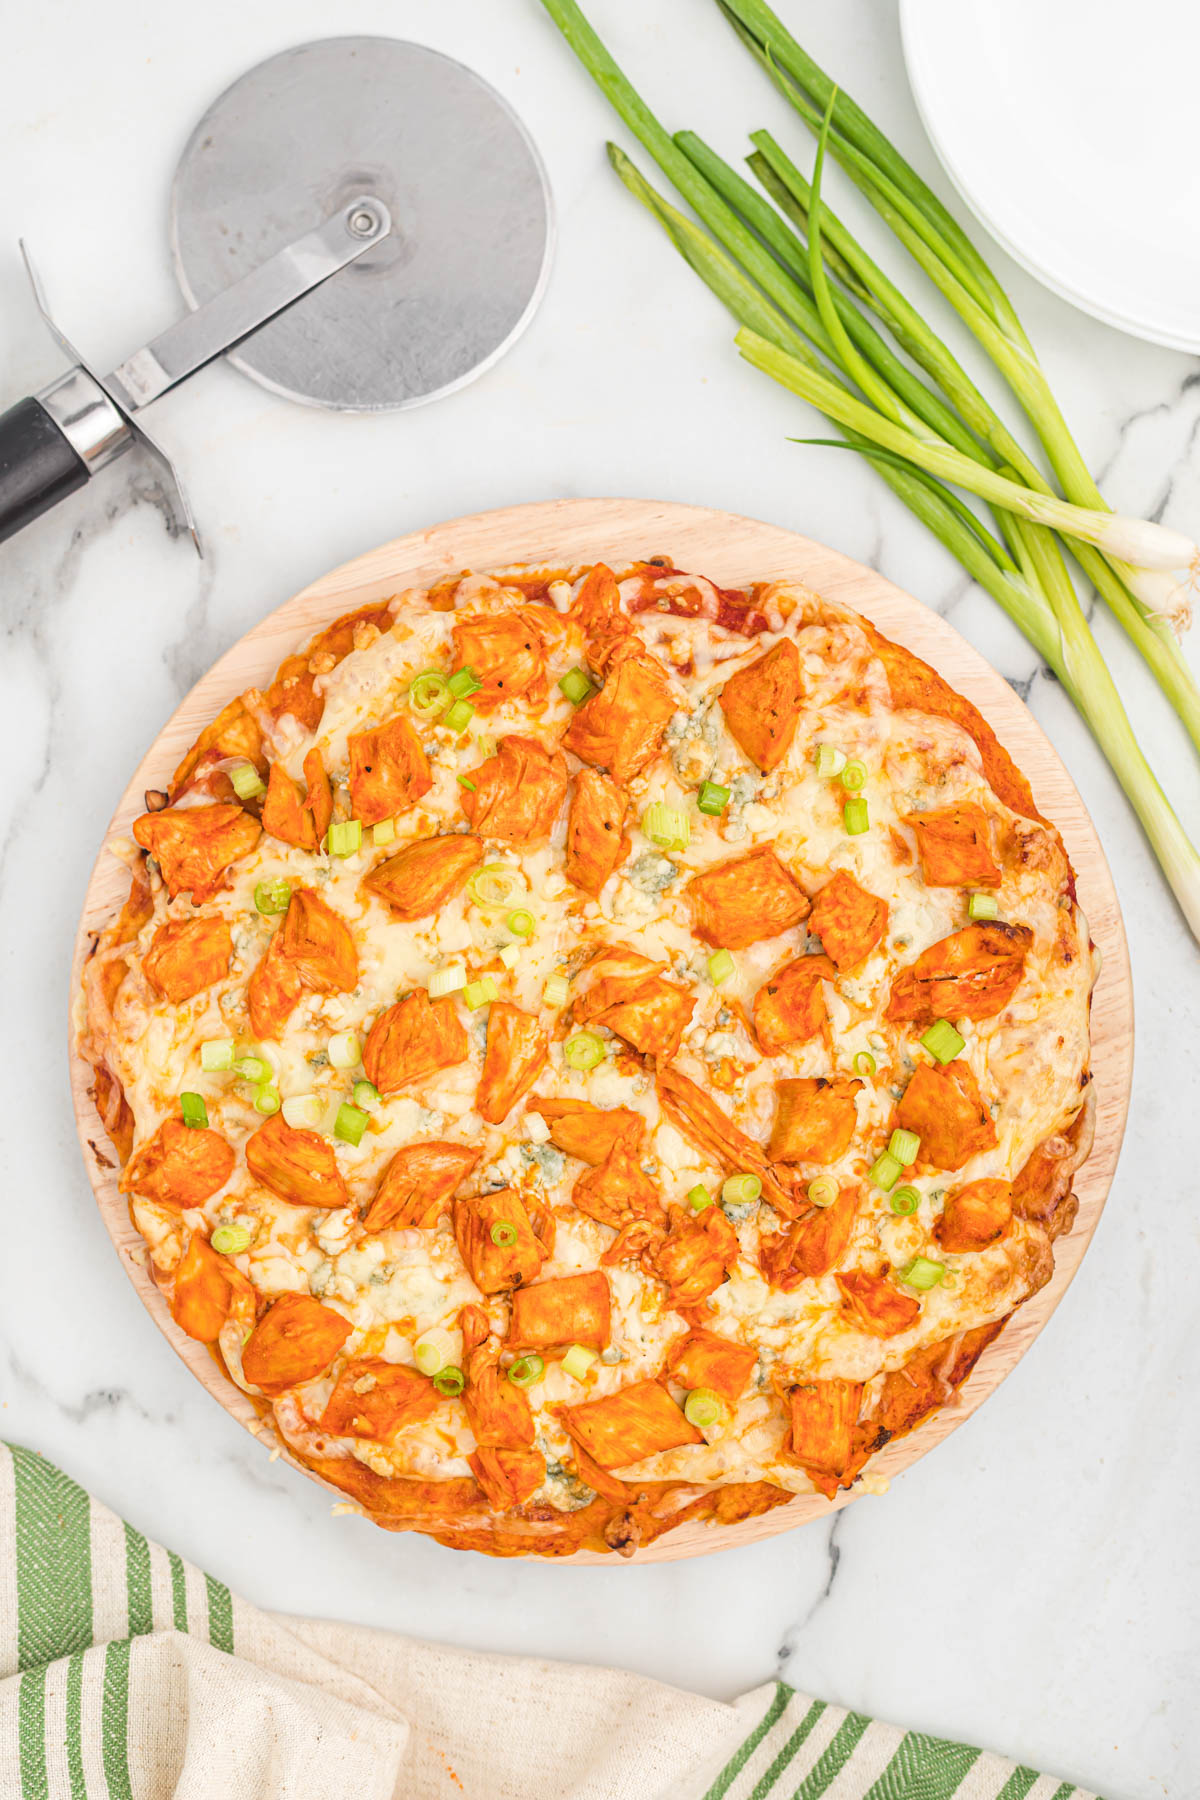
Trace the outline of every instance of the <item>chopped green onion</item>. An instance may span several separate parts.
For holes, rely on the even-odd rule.
[[[844,829],[848,835],[859,835],[865,833],[869,828],[868,802],[862,798],[856,797],[847,800],[843,808],[843,817]]]
[[[877,1064],[873,1055],[865,1051],[860,1051],[854,1056],[853,1065],[855,1074],[864,1079],[868,1079],[876,1073]]]
[[[428,993],[431,1000],[464,989],[467,982],[465,966],[462,962],[447,965],[431,974],[428,985]]]
[[[423,720],[432,719],[442,712],[450,701],[449,683],[443,674],[435,670],[427,670],[414,678],[408,690],[409,703],[413,711]]]
[[[475,709],[467,699],[457,699],[443,717],[442,722],[445,728],[459,735],[465,731],[475,713]]]
[[[461,1394],[466,1384],[463,1372],[458,1366],[449,1365],[441,1368],[433,1377],[433,1385],[437,1392],[445,1397],[456,1397]]]
[[[543,1002],[551,1008],[560,1009],[566,1005],[569,997],[569,984],[567,978],[560,974],[555,974],[547,979],[543,989]]]
[[[865,763],[855,760],[846,763],[840,774],[840,780],[842,785],[847,791],[854,792],[864,787],[868,778],[868,773]]]
[[[812,1204],[820,1208],[826,1208],[834,1204],[838,1197],[839,1187],[836,1180],[828,1176],[820,1176],[813,1180],[807,1187],[807,1197]]]
[[[254,1103],[256,1111],[266,1115],[272,1115],[280,1111],[281,1105],[281,1099],[277,1088],[273,1084],[267,1083],[258,1088]]]
[[[707,967],[710,979],[714,986],[720,985],[736,972],[736,962],[728,949],[722,948],[709,955]]]
[[[598,1356],[598,1352],[592,1348],[573,1343],[568,1349],[562,1360],[562,1369],[575,1379],[582,1381]]]
[[[316,1129],[320,1125],[324,1115],[324,1108],[317,1095],[310,1093],[304,1095],[290,1096],[283,1101],[281,1110],[286,1124],[295,1129]]]
[[[584,671],[576,665],[560,678],[557,684],[564,696],[573,706],[578,706],[588,699],[595,690],[592,683]]]
[[[260,915],[270,915],[286,912],[289,903],[292,889],[290,881],[283,878],[260,881],[254,889],[254,905]]]
[[[536,1354],[528,1354],[520,1357],[511,1364],[507,1372],[508,1379],[519,1387],[528,1387],[538,1380],[544,1372],[545,1365],[543,1357]]]
[[[334,1124],[333,1132],[334,1136],[354,1146],[359,1144],[369,1122],[369,1113],[344,1102],[339,1107]]]
[[[491,1229],[490,1236],[494,1245],[503,1248],[511,1248],[517,1241],[518,1235],[517,1228],[509,1221],[498,1221]]]
[[[938,1018],[922,1035],[919,1042],[941,1064],[945,1064],[955,1059],[965,1046],[965,1040],[948,1020]]]
[[[449,693],[456,699],[465,698],[480,690],[484,685],[472,667],[465,665],[450,675],[447,685]]]
[[[257,799],[265,795],[267,790],[265,785],[253,764],[248,762],[244,762],[235,766],[230,772],[230,781],[239,798],[243,800]]]
[[[701,813],[714,817],[721,816],[731,796],[731,790],[727,787],[706,780],[702,784],[697,797],[697,807]]]
[[[348,1069],[357,1066],[361,1059],[361,1050],[359,1038],[353,1031],[336,1034],[329,1039],[327,1049],[330,1064],[337,1069]]]
[[[473,792],[477,792],[477,785],[469,776],[458,774],[456,778],[457,783],[466,790]]]
[[[329,855],[341,858],[349,857],[357,852],[361,846],[362,838],[362,824],[358,819],[330,824],[328,829],[327,842]]]
[[[414,1346],[414,1360],[419,1371],[427,1376],[434,1376],[446,1365],[454,1347],[454,1341],[450,1333],[440,1328],[435,1328],[417,1340]]]
[[[903,1171],[903,1165],[889,1152],[884,1152],[877,1160],[869,1171],[869,1179],[878,1187],[887,1193],[893,1188]]]
[[[251,1233],[246,1227],[234,1225],[223,1225],[216,1228],[212,1233],[210,1241],[213,1249],[223,1255],[235,1255],[247,1250],[251,1241]]]
[[[183,1092],[180,1096],[181,1113],[184,1125],[191,1128],[207,1128],[209,1122],[205,1101],[201,1096],[193,1092]]]
[[[396,834],[394,817],[376,823],[372,828],[372,839],[373,847],[380,848],[387,846],[394,841]]]
[[[970,895],[968,907],[969,917],[973,920],[995,920],[998,916],[998,903],[996,897],[990,894],[975,892]]]
[[[463,997],[469,1009],[475,1011],[498,999],[498,991],[492,978],[485,975],[477,981],[466,984],[463,990]]]
[[[475,872],[467,882],[467,890],[471,899],[481,907],[499,909],[509,907],[518,896],[523,893],[527,885],[525,878],[520,871],[504,864],[488,864]]]
[[[597,1066],[605,1058],[605,1048],[603,1040],[591,1032],[581,1031],[566,1040],[564,1047],[564,1057],[569,1067],[578,1071],[585,1072]]]
[[[662,802],[653,802],[642,815],[641,828],[646,837],[662,849],[685,849],[690,841],[690,828],[687,814],[680,809],[671,807]]]
[[[921,1141],[919,1135],[904,1129],[898,1128],[892,1132],[888,1147],[888,1153],[904,1166],[908,1167],[915,1163],[919,1152]]]
[[[725,1179],[721,1191],[721,1200],[736,1205],[748,1204],[760,1199],[762,1192],[762,1181],[758,1175],[751,1173],[737,1173]]]
[[[893,1189],[890,1195],[890,1206],[893,1213],[900,1216],[909,1216],[918,1209],[920,1202],[920,1194],[915,1188],[906,1185]]]
[[[510,913],[506,920],[507,929],[519,938],[527,938],[533,934],[536,924],[535,916],[526,909],[517,909]]]
[[[274,1072],[271,1066],[265,1059],[253,1055],[235,1059],[232,1066],[235,1073],[241,1078],[256,1086],[270,1081]]]
[[[498,953],[498,957],[503,966],[510,971],[517,965],[521,958],[522,952],[518,944],[509,944],[501,948]]]
[[[722,1421],[725,1411],[724,1403],[712,1389],[698,1388],[688,1393],[683,1408],[686,1421],[701,1432],[708,1432]]]
[[[838,776],[846,766],[847,759],[844,752],[830,745],[823,743],[817,746],[814,757],[815,770],[819,777],[826,779]]]
[[[353,1103],[357,1108],[369,1111],[379,1104],[381,1100],[381,1096],[378,1090],[372,1082],[364,1078],[355,1082],[353,1088]]]
[[[201,1066],[204,1071],[211,1072],[227,1071],[233,1067],[235,1050],[234,1040],[229,1039],[207,1040],[201,1044]]]
[[[713,1197],[704,1184],[698,1184],[688,1191],[686,1199],[688,1205],[694,1213],[699,1213],[705,1210],[714,1203]]]
[[[909,1286],[920,1291],[927,1291],[938,1285],[944,1278],[947,1265],[918,1255],[900,1273],[900,1280]]]

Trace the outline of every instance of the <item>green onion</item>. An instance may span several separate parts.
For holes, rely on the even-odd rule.
[[[282,1112],[285,1123],[294,1129],[317,1129],[321,1124],[324,1117],[324,1107],[317,1094],[309,1093],[304,1095],[288,1096],[282,1103]]]
[[[440,671],[427,670],[414,678],[408,690],[408,700],[413,711],[424,721],[437,717],[446,707],[451,699],[448,680]]]
[[[369,1122],[369,1114],[353,1105],[344,1103],[339,1106],[333,1129],[334,1136],[354,1146],[359,1145]]]
[[[509,1367],[507,1373],[508,1379],[519,1387],[528,1387],[538,1380],[544,1372],[545,1364],[543,1358],[536,1354],[527,1354],[516,1359]]]
[[[593,1033],[582,1030],[566,1040],[564,1047],[564,1057],[569,1067],[581,1072],[585,1072],[597,1066],[604,1058],[606,1053],[603,1040]]]
[[[358,1036],[352,1030],[333,1035],[328,1041],[327,1052],[330,1064],[335,1068],[343,1070],[357,1066],[361,1060],[361,1048]]]
[[[330,824],[328,829],[327,842],[329,854],[334,857],[345,858],[354,854],[360,849],[362,838],[362,825],[358,819]]]
[[[908,1130],[898,1128],[891,1133],[887,1152],[906,1168],[915,1163],[920,1149],[920,1136]]]
[[[697,797],[697,807],[700,812],[709,816],[721,816],[731,796],[731,790],[727,787],[706,780],[702,784]]]
[[[933,1022],[920,1038],[921,1045],[942,1065],[955,1059],[965,1047],[965,1040],[948,1020],[938,1019]]]
[[[576,665],[559,679],[557,685],[567,700],[574,706],[578,706],[588,699],[595,690],[586,673]]]
[[[456,700],[468,697],[482,688],[483,684],[472,667],[465,665],[452,674],[447,683],[448,692]]]
[[[909,1216],[916,1211],[920,1203],[920,1193],[911,1186],[902,1186],[893,1189],[890,1194],[889,1204],[893,1213],[900,1216]]]
[[[290,881],[283,878],[260,881],[254,888],[254,905],[260,915],[270,915],[286,912],[289,903],[292,889]]]
[[[847,791],[854,792],[864,787],[868,778],[868,772],[865,764],[857,760],[847,762],[840,774],[840,780],[842,785]]]
[[[844,752],[830,745],[822,743],[816,747],[814,758],[815,771],[819,777],[827,779],[839,776],[846,766],[847,759]]]
[[[447,965],[431,974],[427,990],[430,998],[434,999],[463,989],[467,986],[466,966],[461,962]]]
[[[661,802],[653,802],[642,815],[641,828],[646,837],[662,849],[685,849],[691,836],[687,814],[680,809],[671,807]]]
[[[253,1055],[235,1059],[232,1066],[235,1073],[241,1078],[255,1085],[259,1085],[270,1081],[274,1072],[271,1065],[264,1059]]]
[[[235,766],[230,772],[230,781],[238,797],[244,801],[260,798],[266,794],[267,789],[254,765],[248,762],[244,762]]]
[[[503,864],[490,864],[476,871],[470,878],[467,884],[468,896],[480,907],[500,909],[508,907],[528,887],[522,872]]]
[[[445,728],[459,735],[465,731],[475,713],[475,708],[466,699],[457,699],[451,706],[444,716],[442,723]]]
[[[235,1255],[247,1250],[251,1241],[251,1232],[243,1226],[231,1225],[222,1225],[213,1230],[210,1241],[212,1248],[222,1255]]]
[[[510,913],[505,922],[508,930],[515,936],[519,938],[527,938],[533,934],[536,924],[535,916],[526,909],[517,909]]]
[[[498,958],[505,969],[511,971],[520,961],[522,953],[520,946],[516,944],[510,944],[502,947],[498,953]]]
[[[877,1066],[875,1057],[866,1051],[859,1051],[853,1058],[853,1067],[855,1074],[864,1079],[868,1079],[876,1073]]]
[[[560,1009],[566,1005],[569,997],[569,983],[565,976],[557,973],[548,978],[543,988],[543,1001],[549,1008]]]
[[[900,1273],[900,1280],[909,1286],[920,1291],[927,1291],[938,1285],[944,1278],[947,1265],[918,1255]]]
[[[820,1208],[826,1208],[834,1204],[838,1197],[839,1187],[836,1180],[828,1176],[822,1176],[813,1180],[807,1187],[807,1197],[812,1204]]]
[[[207,1072],[218,1072],[232,1069],[234,1061],[235,1047],[233,1038],[221,1040],[207,1040],[201,1044],[200,1060],[202,1069]]]
[[[268,1083],[259,1087],[254,1100],[255,1110],[265,1115],[272,1115],[280,1111],[281,1105],[281,1098],[277,1087],[273,1084]]]
[[[201,1096],[193,1092],[183,1092],[180,1096],[182,1119],[185,1126],[198,1129],[207,1128],[209,1122],[205,1101]]]
[[[683,1410],[688,1423],[702,1432],[709,1432],[722,1421],[725,1411],[724,1402],[712,1389],[697,1388],[687,1394]]]
[[[903,1165],[889,1152],[884,1152],[869,1170],[869,1179],[878,1187],[887,1193],[894,1186],[903,1171]]]
[[[762,1181],[758,1175],[750,1173],[737,1173],[725,1179],[721,1191],[721,1200],[736,1205],[748,1204],[760,1199],[762,1192]]]
[[[582,1381],[599,1355],[595,1349],[577,1344],[571,1344],[562,1360],[562,1369],[576,1380]]]
[[[734,958],[728,949],[722,948],[708,956],[708,971],[710,979],[714,986],[720,985],[735,973],[736,966]]]
[[[486,975],[477,981],[467,983],[463,990],[463,997],[469,1009],[474,1012],[498,999],[498,991],[492,978]]]
[[[500,1221],[492,1226],[490,1234],[493,1244],[502,1248],[510,1248],[517,1242],[518,1234],[516,1227],[512,1223],[505,1221]]]
[[[394,841],[396,834],[394,817],[378,822],[372,827],[372,843],[374,848],[380,848],[385,847]]]
[[[995,920],[998,916],[998,902],[994,895],[974,891],[970,896],[968,906],[969,917],[973,920]]]
[[[686,1196],[686,1201],[691,1210],[695,1213],[699,1213],[705,1210],[714,1203],[713,1197],[705,1185],[698,1184],[689,1190]]]
[[[466,790],[473,792],[477,792],[477,784],[469,777],[461,774],[457,774],[456,779],[457,783]]]
[[[868,802],[864,799],[856,797],[846,800],[843,809],[843,823],[847,835],[860,835],[869,829]]]
[[[362,1110],[369,1111],[380,1104],[381,1096],[378,1090],[372,1082],[366,1079],[360,1079],[354,1083],[352,1094],[354,1106]]]
[[[465,1387],[465,1377],[461,1368],[453,1365],[449,1365],[441,1368],[433,1377],[433,1385],[437,1392],[445,1397],[458,1397]]]
[[[447,1364],[455,1342],[450,1333],[440,1328],[435,1328],[417,1340],[414,1346],[414,1361],[419,1371],[427,1376],[434,1376]]]

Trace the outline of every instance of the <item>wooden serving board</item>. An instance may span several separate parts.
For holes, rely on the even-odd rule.
[[[393,541],[331,572],[273,611],[231,648],[193,689],[151,745],[116,809],[88,887],[75,950],[73,995],[94,934],[112,918],[128,891],[128,869],[106,850],[112,837],[127,838],[147,788],[164,788],[188,746],[227,701],[252,685],[267,685],[280,661],[338,614],[468,569],[482,571],[519,564],[570,565],[604,560],[617,566],[660,554],[727,587],[787,576],[864,613],[887,635],[919,655],[978,707],[1032,785],[1038,806],[1061,831],[1077,874],[1079,897],[1103,960],[1092,1009],[1092,1062],[1098,1106],[1094,1149],[1074,1182],[1080,1203],[1075,1229],[1056,1243],[1054,1279],[1022,1307],[982,1357],[955,1402],[874,1458],[870,1472],[890,1478],[912,1464],[970,1416],[1031,1346],[1079,1267],[1113,1179],[1125,1123],[1132,1072],[1132,991],[1127,947],[1114,886],[1094,827],[1066,770],[1034,720],[1004,679],[939,616],[871,570],[818,543],[779,527],[739,516],[676,504],[620,499],[576,499],[526,505],[453,520]],[[234,1417],[268,1443],[276,1441],[248,1398],[223,1376],[204,1347],[180,1333],[142,1261],[142,1241],[131,1225],[109,1146],[88,1093],[91,1076],[71,1044],[73,1101],[88,1172],[107,1228],[142,1303],[189,1369]],[[653,1562],[698,1555],[780,1533],[828,1513],[854,1495],[832,1502],[811,1495],[732,1527],[687,1524],[633,1559]],[[584,1553],[570,1560],[615,1563],[622,1559]]]

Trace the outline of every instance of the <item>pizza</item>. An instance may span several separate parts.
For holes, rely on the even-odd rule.
[[[127,903],[95,943],[78,1001],[79,1043],[148,1265],[179,1330],[205,1345],[296,1460],[379,1524],[502,1555],[635,1550],[687,1520],[738,1522],[805,1495],[880,1485],[871,1458],[951,1398],[1008,1318],[1051,1277],[1055,1240],[1075,1219],[1072,1177],[1090,1148],[1089,1006],[1097,962],[1062,841],[989,726],[935,672],[850,610],[787,580],[727,589],[658,557],[629,567],[515,568],[406,591],[340,618],[216,716],[116,849],[132,873]]]

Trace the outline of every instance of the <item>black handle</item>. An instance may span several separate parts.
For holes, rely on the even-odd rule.
[[[0,542],[7,538],[88,481],[88,469],[48,411],[35,398],[26,398],[0,416]]]

